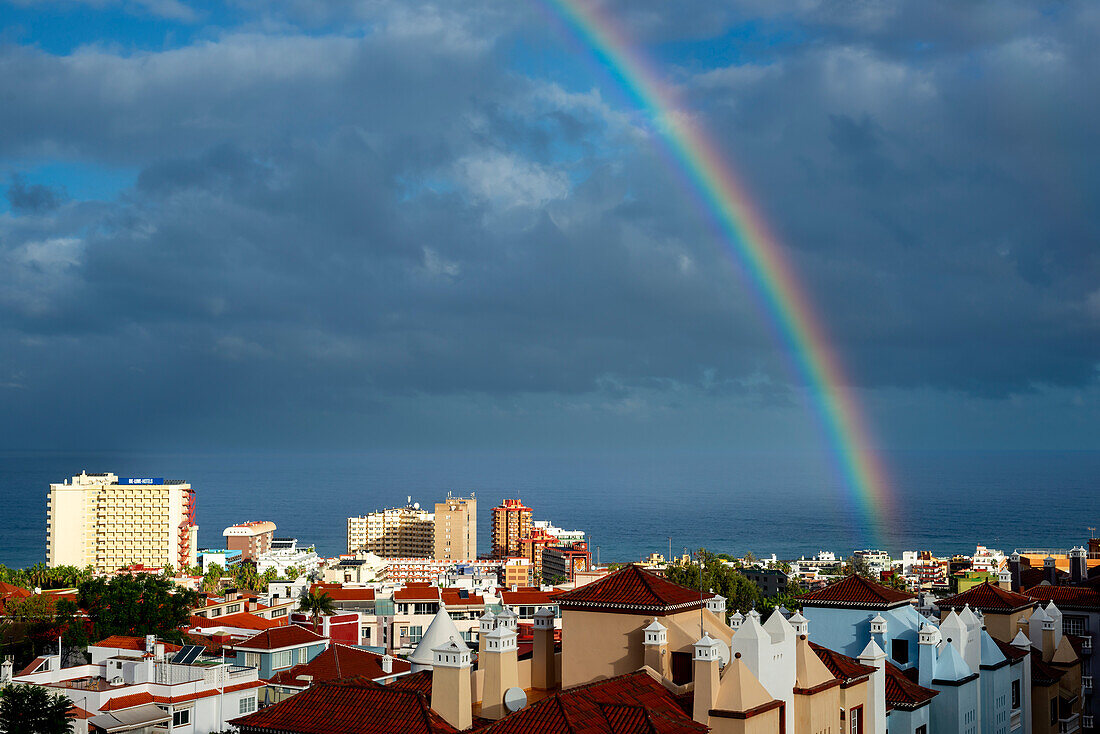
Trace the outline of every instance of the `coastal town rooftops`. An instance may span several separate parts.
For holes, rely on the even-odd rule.
[[[276,526],[273,522],[267,521],[247,521],[236,525],[225,528],[223,532],[223,537],[238,537],[242,536],[247,537],[276,531]]]
[[[146,650],[146,638],[140,637],[114,635],[92,644],[91,647],[135,651],[144,653]],[[165,642],[163,643],[165,652],[178,652],[183,648],[179,645]]]
[[[256,635],[233,646],[235,648],[251,650],[275,650],[307,644],[314,644],[325,642],[326,638],[309,630],[297,625],[288,625],[265,630]]]
[[[1077,609],[1100,609],[1100,592],[1090,587],[1078,586],[1064,586],[1038,585],[1024,591],[1023,594],[1037,601],[1046,603],[1053,601],[1058,608]]]
[[[979,610],[985,613],[1010,613],[1033,607],[1035,603],[1033,599],[1026,595],[1006,590],[987,581],[981,584],[976,585],[961,593],[936,602],[936,606],[942,610],[963,610],[967,604],[972,609]]]
[[[285,616],[276,620],[267,619],[248,612],[240,612],[213,618],[190,616],[189,628],[193,630],[203,630],[221,628],[248,630],[264,630],[288,625]]]
[[[363,601],[374,601],[376,598],[376,591],[372,588],[347,588],[343,587],[339,584],[324,584],[318,583],[312,585],[310,589],[311,592],[319,593],[323,592],[329,595],[333,600],[338,602]]]
[[[626,614],[651,614],[660,616],[698,608],[714,594],[683,587],[643,569],[637,565],[631,564],[589,584],[557,595],[552,598],[563,610],[596,611]]]
[[[431,709],[427,697],[419,691],[392,686],[381,686],[367,679],[359,678],[324,683],[314,686],[279,703],[231,721],[244,734],[273,732],[303,734],[451,734],[457,731]]]
[[[844,607],[864,609],[888,609],[904,606],[910,603],[914,596],[853,574],[816,591],[809,592],[798,597],[804,607]]]

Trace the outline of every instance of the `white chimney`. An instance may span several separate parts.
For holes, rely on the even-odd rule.
[[[11,657],[7,656],[1,664],[0,662],[0,685],[5,685],[11,681],[13,676],[13,665]]]
[[[386,654],[382,656],[381,663],[381,668],[384,673],[389,674],[393,672],[393,663],[394,659],[390,654]]]
[[[155,649],[156,640],[155,635],[150,634],[145,636],[145,651],[148,653],[154,653]]]
[[[158,642],[155,645],[155,650],[154,657],[157,662],[163,662],[165,658],[165,647],[164,643]]]

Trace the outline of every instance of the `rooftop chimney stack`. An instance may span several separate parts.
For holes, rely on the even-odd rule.
[[[431,708],[452,726],[461,731],[472,727],[472,669],[470,649],[464,644],[452,638],[448,642],[433,650]]]
[[[1049,554],[1044,560],[1044,580],[1053,586],[1057,584],[1057,572],[1055,559]]]
[[[1009,558],[1009,569],[1011,576],[1011,585],[1010,587],[1013,592],[1021,592],[1021,557],[1019,553],[1014,551]]]
[[[645,665],[652,669],[664,678],[671,679],[667,642],[667,629],[655,618],[643,631],[644,659]]]
[[[694,668],[693,718],[696,722],[707,725],[710,718],[710,710],[714,708],[717,700],[719,685],[720,648],[722,643],[712,638],[705,631],[703,637],[694,644],[693,664]]]
[[[484,652],[479,659],[479,667],[484,673],[483,694],[480,715],[486,719],[499,720],[509,712],[504,703],[504,694],[508,689],[519,686],[517,636],[516,630],[506,626],[500,626],[489,634]]]
[[[381,668],[383,673],[387,674],[391,674],[393,671],[393,666],[394,658],[388,654],[383,655],[381,659]]]
[[[6,656],[2,664],[0,662],[0,687],[11,682],[13,675],[13,665],[11,656]]]
[[[1070,568],[1070,580],[1072,584],[1076,585],[1084,583],[1087,578],[1087,552],[1085,548],[1081,547],[1075,547],[1069,552]]]
[[[555,689],[558,685],[556,667],[554,613],[547,607],[541,607],[534,616],[534,635],[532,665],[532,688],[547,690]]]

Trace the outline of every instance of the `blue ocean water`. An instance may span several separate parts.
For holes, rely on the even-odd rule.
[[[846,555],[856,548],[879,546],[897,555],[903,550],[928,549],[937,553],[972,552],[977,543],[1007,550],[1017,547],[1067,547],[1084,542],[1090,525],[1100,526],[1100,452],[899,452],[886,456],[893,475],[892,512],[869,511],[843,489],[827,456],[789,453],[574,453],[372,451],[352,453],[97,454],[0,453],[0,563],[20,567],[45,559],[45,507],[48,485],[83,471],[190,480],[196,491],[200,547],[220,547],[225,526],[252,519],[274,520],[278,535],[294,536],[329,556],[344,552],[346,517],[412,500],[428,506],[451,492],[476,492],[479,500],[479,540],[482,552],[488,550],[488,509],[506,497],[518,497],[535,510],[535,519],[547,519],[564,528],[586,530],[602,561],[636,560],[652,551],[667,553],[670,539],[674,552],[702,547],[717,552],[771,554],[792,558],[824,549]]]

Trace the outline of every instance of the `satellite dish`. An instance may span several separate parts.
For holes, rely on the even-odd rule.
[[[720,640],[718,640],[718,650],[720,663],[720,667],[725,667],[730,661],[731,656],[730,647]]]
[[[523,689],[516,687],[511,687],[504,692],[504,704],[508,711],[513,713],[522,709],[526,706],[528,701],[526,693]]]

